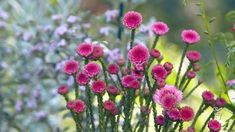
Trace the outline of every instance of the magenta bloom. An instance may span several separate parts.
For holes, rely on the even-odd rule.
[[[108,72],[111,74],[118,74],[120,68],[119,67],[117,64],[110,64],[108,67]]]
[[[86,106],[84,102],[82,100],[78,99],[76,99],[74,103],[74,107],[73,110],[77,113],[81,113],[85,110]]]
[[[68,93],[68,87],[64,85],[63,85],[59,87],[57,91],[59,94],[64,95]]]
[[[156,35],[162,36],[166,34],[169,30],[168,25],[166,23],[162,22],[155,22],[154,24],[153,22],[152,29],[153,33]]]
[[[86,74],[90,77],[94,77],[94,76],[98,75],[98,74],[100,71],[100,66],[95,62],[90,62],[84,66],[84,70]]]
[[[143,72],[135,69],[131,69],[131,75],[132,75],[138,79],[141,80],[143,78],[144,74]]]
[[[167,76],[167,71],[166,70],[162,65],[158,64],[154,66],[152,70],[152,75],[155,80],[158,80],[160,78],[161,79],[165,79]]]
[[[196,43],[200,41],[200,36],[196,31],[189,29],[187,30],[183,30],[181,34],[181,37],[184,42],[191,45]]]
[[[128,58],[132,63],[137,64],[142,64],[146,62],[147,62],[147,61],[149,57],[149,53],[147,48],[141,45],[137,45],[135,46],[130,50],[129,50],[128,54]]]
[[[89,43],[84,42],[84,43],[79,44],[77,48],[77,52],[80,56],[85,57],[86,57],[90,56],[93,52],[93,45]]]
[[[120,94],[120,92],[118,88],[112,85],[111,85],[106,88],[106,89],[108,93],[112,95],[116,95]]]
[[[155,81],[157,81],[157,84],[158,88],[163,88],[166,84],[165,80],[160,78],[159,78]]]
[[[115,103],[113,101],[109,100],[108,100],[104,102],[103,105],[104,109],[110,112],[111,111],[115,109],[116,107]]]
[[[203,100],[207,102],[213,101],[214,99],[214,94],[212,92],[208,91],[204,91],[202,94]]]
[[[187,77],[188,79],[192,79],[195,78],[196,74],[194,71],[188,71],[187,73]]]
[[[104,53],[103,48],[99,45],[95,45],[93,46],[92,59],[98,59],[102,57],[103,57]]]
[[[163,124],[164,126],[164,117],[161,115],[160,115],[155,118],[157,119],[155,119],[157,124],[162,126]]]
[[[67,109],[74,109],[75,106],[75,102],[73,101],[68,101],[66,105]]]
[[[156,49],[151,49],[150,54],[153,58],[159,58],[161,55],[160,51]]]
[[[70,60],[66,61],[63,69],[66,74],[71,75],[76,73],[79,69],[79,63],[77,61],[73,60]]]
[[[115,108],[114,109],[109,112],[114,116],[119,114],[119,110],[115,105]]]
[[[189,51],[187,51],[186,56],[190,62],[195,63],[199,61],[200,61],[201,57],[201,56],[200,52],[193,50]]]
[[[86,74],[82,72],[81,72],[77,74],[76,78],[76,82],[80,85],[87,85],[89,83],[90,79],[87,75],[88,74]]]
[[[183,94],[183,93],[174,86],[170,85],[166,85],[166,86],[160,89],[161,90],[157,89],[155,92],[153,98],[155,102],[156,103],[160,104],[163,108],[167,109],[171,109],[173,107],[182,100]]]
[[[122,21],[124,26],[127,28],[131,30],[134,29],[138,28],[141,24],[142,22],[142,15],[139,13],[134,11],[131,11],[127,12],[124,16],[123,21]]]
[[[171,108],[173,109],[169,109],[167,112],[168,117],[172,120],[175,121],[180,119],[180,111],[176,108]]]
[[[217,107],[224,107],[227,103],[225,99],[221,98],[217,98],[215,102]]]
[[[106,85],[104,81],[102,80],[98,80],[93,82],[91,88],[93,93],[94,92],[95,94],[99,94],[104,92],[106,87]]]
[[[123,79],[120,81],[122,81],[122,85],[126,88],[129,88],[138,89],[140,84],[139,84],[138,80],[133,76],[131,75],[127,75],[121,78]]]
[[[221,126],[220,122],[216,121],[218,120],[213,119],[209,121],[208,124],[208,128],[209,128],[211,132],[219,132],[221,128]]]
[[[163,66],[164,66],[164,67],[167,71],[171,71],[173,68],[173,64],[169,62],[165,62]]]
[[[194,112],[192,108],[188,106],[184,106],[186,107],[182,107],[180,110],[180,114],[181,120],[185,121],[189,121],[193,119],[194,113]]]

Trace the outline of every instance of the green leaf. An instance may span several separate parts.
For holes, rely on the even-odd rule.
[[[233,11],[229,11],[225,16],[226,20],[230,22],[234,22],[235,20],[235,10],[231,10]]]
[[[209,20],[209,23],[211,23],[217,18],[213,17]]]

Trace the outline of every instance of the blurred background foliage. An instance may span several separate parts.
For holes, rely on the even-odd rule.
[[[110,22],[110,14],[118,15],[121,2],[125,13],[128,10],[137,10],[143,14],[144,24],[137,36],[136,42],[151,45],[153,38],[146,27],[154,21],[157,20],[165,21],[170,27],[170,31],[168,35],[160,40],[160,48],[167,60],[171,61],[177,66],[180,55],[183,45],[180,38],[180,31],[186,28],[195,28],[201,35],[202,40],[198,45],[191,47],[202,52],[201,71],[198,79],[204,79],[204,85],[195,93],[193,97],[184,103],[195,103],[194,109],[196,110],[200,100],[201,91],[206,88],[214,91],[219,95],[222,91],[223,86],[219,78],[214,62],[210,52],[204,28],[200,14],[200,0],[35,0],[31,1],[27,0],[0,0],[0,101],[0,131],[41,131],[43,127],[45,131],[57,131],[74,130],[72,123],[64,108],[65,102],[56,93],[57,87],[61,84],[65,84],[72,85],[73,80],[61,74],[61,67],[65,59],[70,59],[75,52],[76,44],[85,41],[97,41],[104,44],[107,50],[108,61],[113,61],[119,52],[123,53],[129,38],[129,32],[123,30],[119,23],[118,19]],[[227,81],[235,78],[235,10],[235,0],[214,0],[212,1],[206,1],[206,11],[217,55],[224,76]],[[231,110],[224,110],[224,121],[233,114]],[[117,38],[119,30],[123,32],[121,41]],[[234,95],[231,94],[230,99],[234,101]],[[112,10],[118,10],[111,13],[106,13]],[[173,80],[168,80],[169,84]]]

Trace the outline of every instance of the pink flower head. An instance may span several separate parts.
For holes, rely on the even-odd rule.
[[[155,92],[153,98],[155,102],[156,103],[160,104],[163,108],[167,109],[171,109],[173,107],[182,100],[183,94],[183,93],[174,86],[170,85],[166,85],[166,86],[160,89],[161,90],[157,89]]]
[[[95,94],[99,94],[104,92],[106,87],[106,85],[104,81],[102,80],[98,80],[93,82],[91,88],[93,93],[94,92]]]
[[[118,74],[120,68],[119,67],[117,64],[110,64],[108,67],[108,72],[111,74]]]
[[[67,109],[74,109],[75,106],[75,102],[73,101],[68,101],[66,105]]]
[[[160,115],[156,117],[156,124],[161,125],[161,126],[164,125],[164,117],[161,115]]]
[[[194,71],[188,71],[187,73],[187,77],[188,79],[192,79],[195,78],[196,74]]]
[[[214,99],[214,94],[211,92],[206,90],[206,91],[203,92],[202,95],[204,101],[209,102],[213,101]]]
[[[112,95],[116,95],[120,94],[120,92],[118,88],[112,85],[111,85],[106,88],[106,89],[108,93]]]
[[[218,120],[213,119],[209,121],[208,124],[208,128],[209,128],[211,132],[219,132],[221,128],[221,126],[220,122],[216,121]]]
[[[151,49],[150,54],[153,58],[159,58],[161,55],[160,51],[156,49]]]
[[[141,45],[137,45],[135,46],[130,50],[129,50],[128,54],[128,58],[132,63],[137,64],[142,64],[146,62],[147,62],[147,61],[149,57],[149,53],[147,48]]]
[[[155,80],[159,79],[157,78],[165,79],[167,76],[167,71],[166,70],[162,65],[158,64],[154,66],[152,70],[152,75]]]
[[[201,57],[201,56],[200,52],[193,50],[189,51],[187,51],[186,56],[190,62],[194,63],[200,61]]]
[[[93,52],[93,48],[94,48],[92,44],[84,42],[84,43],[79,44],[77,48],[77,52],[80,56],[85,57],[89,57]]]
[[[84,102],[82,100],[78,99],[76,99],[74,103],[74,107],[73,110],[77,113],[81,113],[85,110],[86,106]]]
[[[159,88],[163,88],[166,84],[165,80],[160,78],[159,78],[155,81],[157,81],[157,85]]]
[[[192,44],[194,44],[200,41],[200,35],[195,31],[190,29],[188,30],[183,30],[181,34],[181,37],[184,42],[191,45]]]
[[[225,99],[221,98],[217,98],[215,102],[217,107],[224,107],[227,103]]]
[[[153,33],[156,35],[157,35],[161,36],[166,34],[169,30],[168,25],[166,23],[162,22],[155,22],[154,24],[153,22],[152,29]]]
[[[129,88],[138,89],[140,84],[136,78],[132,75],[127,75],[121,78],[123,79],[120,81],[122,81],[122,85],[126,88]]]
[[[84,66],[84,70],[86,74],[90,77],[94,77],[95,76],[100,72],[100,66],[95,62],[90,62]]]
[[[128,29],[130,29],[130,30],[138,28],[141,24],[142,22],[142,15],[138,12],[132,11],[127,12],[124,16],[123,21],[122,21],[124,26]]]
[[[186,107],[182,107],[180,110],[180,114],[181,120],[185,121],[189,121],[193,119],[194,113],[194,112],[192,108],[188,106],[184,106]]]
[[[88,74],[83,73],[85,72],[81,72],[77,74],[76,78],[76,82],[80,85],[87,85],[89,83],[90,79],[87,75]]]
[[[68,93],[68,87],[64,85],[63,85],[59,87],[57,91],[60,95],[64,95]]]
[[[165,62],[163,66],[164,66],[164,67],[167,71],[171,71],[173,68],[173,64],[169,62]]]
[[[230,87],[234,85],[235,85],[235,79],[231,80],[228,80],[226,83],[226,85],[230,86]]]
[[[111,111],[115,109],[116,107],[115,103],[114,102],[110,100],[105,100],[107,101],[104,101],[103,105],[104,109],[110,112]]]
[[[131,75],[135,76],[137,79],[141,80],[142,79],[144,75],[143,71],[135,70],[137,69],[132,69],[131,71]]]
[[[115,105],[115,108],[114,109],[109,112],[114,116],[119,114],[119,110]]]
[[[74,74],[78,71],[79,67],[79,63],[77,61],[73,60],[67,60],[65,63],[64,68],[63,69],[66,74],[70,75]]]
[[[99,45],[95,45],[93,46],[92,59],[98,59],[102,57],[103,57],[104,53],[103,48]]]
[[[168,117],[172,120],[175,121],[180,119],[180,113],[179,109],[175,108],[171,108],[173,109],[169,109],[167,112]]]

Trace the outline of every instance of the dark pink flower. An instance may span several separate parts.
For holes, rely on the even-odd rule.
[[[129,88],[138,89],[140,85],[139,81],[132,75],[127,75],[121,78],[123,79],[120,81],[122,81],[122,85],[126,88]]]
[[[67,86],[63,85],[59,87],[57,91],[59,94],[64,95],[68,93],[68,91],[69,91]]]
[[[155,81],[157,81],[157,84],[158,88],[163,88],[166,84],[164,79],[159,78]]]
[[[95,45],[93,46],[92,59],[98,59],[102,57],[103,57],[104,53],[103,48],[99,45]]]
[[[187,77],[188,79],[192,79],[195,78],[196,74],[194,71],[188,71],[187,73]]]
[[[63,69],[66,74],[71,75],[76,73],[79,69],[79,63],[77,61],[73,60],[70,60],[66,61]]]
[[[110,100],[105,100],[107,101],[104,101],[103,105],[104,109],[110,112],[111,111],[115,109],[116,107],[115,103],[114,102]]]
[[[161,36],[166,34],[169,30],[168,25],[166,23],[162,22],[156,22],[152,24],[152,30],[155,35],[157,35]]]
[[[193,119],[194,113],[194,112],[192,108],[188,106],[184,106],[186,107],[182,107],[180,110],[180,114],[181,120],[185,121],[189,121]]]
[[[167,112],[168,117],[172,120],[175,121],[180,119],[180,113],[179,109],[175,108],[171,108],[173,109],[169,109]]]
[[[135,70],[137,69],[132,69],[131,71],[131,75],[135,76],[137,79],[141,80],[142,79],[144,75],[143,71]]]
[[[84,43],[79,44],[77,48],[77,52],[80,56],[85,57],[89,57],[93,52],[93,45],[89,43],[84,42]]]
[[[93,77],[97,75],[98,75],[98,74],[100,71],[100,66],[95,62],[90,62],[84,66],[84,71],[89,77]]]
[[[170,85],[166,85],[166,86],[160,89],[157,89],[154,94],[153,97],[153,98],[155,102],[156,103],[160,104],[163,108],[167,109],[171,109],[173,107],[182,100],[183,94],[183,93],[174,86]]]
[[[152,75],[155,80],[159,79],[157,78],[165,79],[167,76],[167,71],[166,70],[162,65],[158,64],[154,66],[152,70]]]
[[[217,98],[215,102],[217,107],[224,107],[227,103],[225,99],[221,98]]]
[[[108,72],[111,74],[118,74],[120,68],[119,67],[117,64],[110,64],[108,67]]]
[[[173,64],[169,62],[165,62],[163,66],[164,66],[164,67],[167,71],[171,71],[173,68]]]
[[[104,81],[102,80],[96,80],[98,81],[94,81],[92,84],[91,88],[92,92],[96,93],[94,94],[99,94],[104,92],[106,87],[106,85]]]
[[[77,74],[76,78],[76,82],[80,85],[87,85],[89,83],[90,79],[87,75],[88,74],[83,73],[85,72],[81,72]]]
[[[135,29],[137,28],[141,25],[142,21],[142,15],[138,12],[132,11],[127,12],[124,16],[123,21],[122,21],[124,26],[127,28],[133,30],[131,29]]]
[[[112,95],[116,95],[120,94],[120,92],[118,88],[112,85],[111,85],[106,88],[106,89],[108,93]]]
[[[191,45],[192,44],[194,44],[200,41],[200,35],[195,31],[190,29],[188,30],[183,30],[181,34],[181,37],[184,42]]]
[[[221,130],[221,126],[220,122],[216,121],[218,120],[213,119],[209,121],[208,124],[208,128],[209,128],[211,132],[219,132]]]
[[[164,126],[164,117],[161,115],[160,115],[156,117],[156,122],[157,124],[162,126],[163,124]]]
[[[151,49],[150,54],[153,58],[159,58],[161,55],[160,51],[156,49]]]
[[[189,51],[187,51],[186,56],[190,62],[194,63],[200,61],[201,57],[201,56],[200,52],[193,50]]]
[[[114,109],[109,112],[114,116],[119,114],[119,110],[115,105],[115,108]]]
[[[204,91],[202,94],[203,100],[207,102],[210,102],[214,100],[214,94],[212,92],[208,91]]]
[[[128,55],[128,59],[134,64],[142,64],[146,62],[147,62],[147,61],[149,57],[149,53],[147,48],[141,45],[138,45],[134,46],[130,51],[129,49]]]
[[[135,81],[131,82],[131,88],[135,89],[136,90],[140,88],[140,82],[137,80],[133,80]]]
[[[74,106],[73,110],[77,113],[81,113],[85,110],[86,106],[84,102],[82,100],[78,99],[77,98],[74,102]]]
[[[66,105],[67,109],[74,109],[75,106],[75,102],[73,101],[68,101]]]

